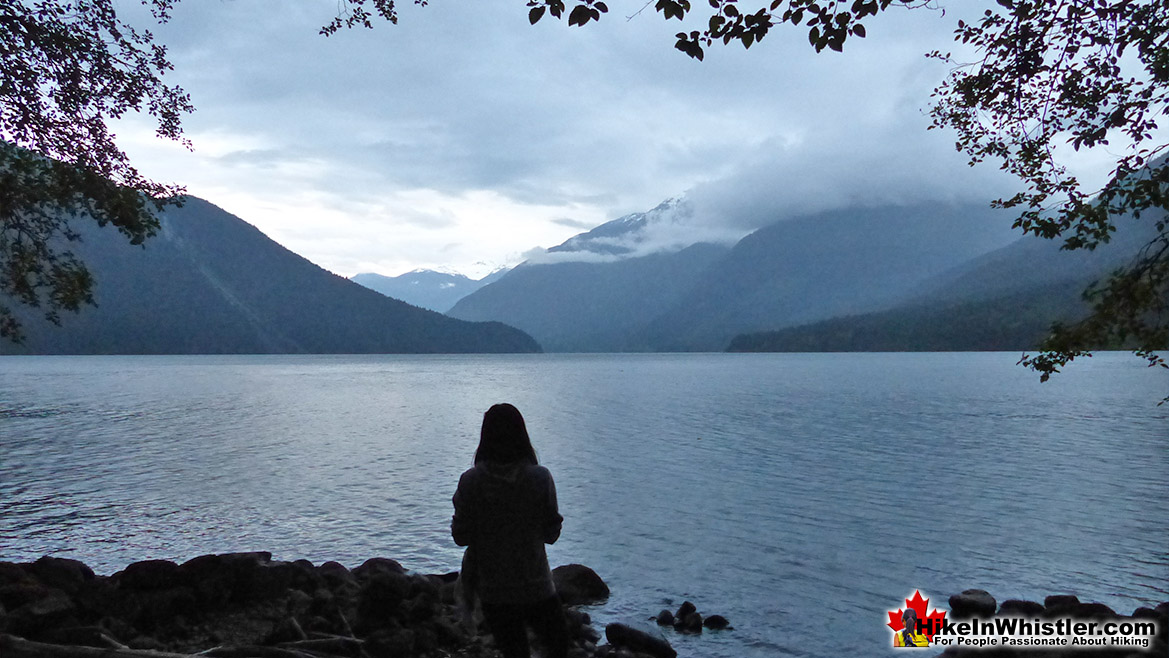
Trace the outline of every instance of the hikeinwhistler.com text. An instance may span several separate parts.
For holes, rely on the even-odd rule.
[[[1093,648],[1105,647],[1146,649],[1151,646],[1158,631],[1158,623],[1153,620],[1093,620],[1069,618],[1044,618],[996,617],[991,619],[933,620],[918,623],[924,630],[933,631],[932,646],[958,646],[966,648],[995,648],[1014,647],[1037,648],[1072,648],[1076,647]]]

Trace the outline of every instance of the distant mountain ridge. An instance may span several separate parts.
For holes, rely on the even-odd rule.
[[[854,208],[783,220],[753,232],[732,247],[703,243],[636,256],[647,228],[662,228],[679,219],[678,228],[696,225],[693,209],[682,199],[673,199],[646,213],[629,215],[572,238],[549,252],[585,252],[606,257],[597,262],[530,262],[460,301],[448,314],[465,319],[505,321],[528,332],[550,351],[723,351],[736,334],[809,322],[844,314],[872,311],[896,305],[948,270],[1010,242],[1009,220],[980,204],[922,203],[914,205]]]
[[[1061,251],[1061,241],[1025,236],[1012,244],[969,261],[932,281],[932,285],[899,305],[883,311],[837,317],[803,325],[735,336],[729,351],[814,352],[837,351],[1018,351],[1036,349],[1055,321],[1074,322],[1089,311],[1081,293],[1094,281],[1106,279],[1111,271],[1126,264],[1155,236],[1155,213],[1141,219],[1119,218],[1111,241],[1092,250]]]
[[[629,214],[605,223],[545,251],[546,258],[536,257],[519,265],[497,281],[460,300],[447,314],[466,320],[480,321],[507,316],[509,325],[525,327],[548,351],[641,351],[654,349],[637,334],[641,327],[674,304],[703,271],[729,249],[724,245],[682,240],[664,246],[655,240],[670,228],[692,220],[694,209],[684,196],[666,200],[649,211]],[[656,248],[652,253],[638,254]]]
[[[640,330],[650,321],[673,306],[709,265],[728,252],[723,245],[697,244],[676,252],[666,252],[608,262],[571,262],[544,264],[521,264],[498,281],[461,300],[448,314],[454,317],[479,321],[506,317],[509,324],[522,328],[537,339],[549,351],[641,351],[654,349],[639,337]]]
[[[924,202],[910,205],[847,208],[782,220],[764,227],[743,238],[726,256],[712,266],[672,309],[658,318],[644,330],[648,341],[660,350],[724,351],[736,334],[793,325],[843,315],[879,310],[900,303],[947,270],[1010,242],[1009,221],[1000,213],[980,204]]]
[[[349,279],[389,297],[423,308],[441,313],[445,313],[453,307],[459,300],[503,276],[509,270],[505,268],[496,271],[479,280],[472,279],[462,274],[454,274],[422,269],[391,277],[373,273],[359,273]]]
[[[112,229],[100,229],[88,221],[75,222],[84,241],[71,246],[94,273],[96,307],[83,307],[79,314],[63,313],[61,328],[45,322],[35,310],[21,309],[28,336],[23,346],[0,341],[0,353],[55,354],[341,353],[532,352],[541,349],[529,335],[500,323],[467,323],[394,300],[324,270],[275,243],[250,224],[205,201],[192,197],[180,208],[170,208],[161,215],[161,231],[142,248],[132,246]]]

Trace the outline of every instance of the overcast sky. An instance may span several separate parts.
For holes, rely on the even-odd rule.
[[[432,1],[426,8],[402,2],[399,24],[343,31],[327,39],[317,33],[337,12],[336,0],[187,0],[177,5],[171,23],[153,30],[168,47],[176,70],[167,77],[188,90],[198,111],[184,121],[195,152],[155,138],[148,122],[134,118],[117,126],[120,142],[149,177],[186,185],[187,189],[248,221],[291,250],[340,275],[371,271],[393,276],[423,266],[481,276],[536,247],[550,247],[585,229],[689,191],[699,220],[739,234],[792,214],[851,204],[939,198],[983,200],[1008,189],[993,165],[971,169],[953,147],[954,135],[926,129],[929,91],[946,75],[947,66],[924,57],[927,50],[952,48],[953,11],[893,9],[866,22],[868,38],[848,43],[844,54],[812,51],[804,29],[780,28],[747,52],[739,46],[709,48],[705,63],[692,60],[672,48],[680,23],[663,21],[651,8],[627,20],[642,4],[610,1],[611,14],[583,29],[547,19],[531,27],[521,0]]]

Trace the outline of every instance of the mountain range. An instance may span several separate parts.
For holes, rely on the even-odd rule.
[[[800,352],[845,351],[1022,350],[1035,348],[1048,332],[1053,321],[1072,322],[1089,311],[1081,293],[1093,282],[1106,279],[1110,272],[1131,262],[1137,252],[1155,237],[1156,213],[1151,211],[1142,219],[1121,218],[1114,220],[1117,228],[1110,241],[1092,250],[1064,251],[1059,240],[1047,240],[1030,236],[972,260],[934,280],[930,287],[891,309],[879,312],[848,315],[811,323],[736,337],[729,348],[733,351],[796,351]]]
[[[673,200],[646,213],[622,217],[549,249],[546,257],[521,264],[499,280],[460,300],[448,314],[464,319],[504,321],[529,333],[550,351],[717,351],[726,349],[736,335],[892,308],[917,296],[946,273],[1011,242],[1008,217],[983,205],[933,202],[899,206],[857,207],[785,219],[756,230],[732,245],[703,243],[640,255],[637,248],[656,225],[674,223],[695,213],[684,200]]]
[[[391,277],[375,273],[360,273],[351,277],[352,281],[389,297],[397,299],[419,307],[442,313],[449,311],[459,300],[486,285],[502,277],[508,270],[504,267],[478,280],[459,274],[455,274],[422,269]]]
[[[506,317],[509,323],[535,336],[548,351],[588,352],[593,351],[652,351],[654,347],[646,342],[642,332],[649,323],[679,304],[686,291],[697,284],[704,271],[728,251],[724,245],[696,244],[676,252],[666,252],[608,262],[567,262],[551,264],[525,264],[518,266],[498,281],[459,301],[448,314],[465,320],[484,321],[489,318]]]
[[[94,274],[96,307],[83,307],[79,314],[63,313],[60,328],[43,320],[35,309],[20,309],[27,337],[22,345],[0,340],[0,353],[52,354],[163,353],[367,353],[536,352],[541,348],[528,334],[497,322],[475,323],[458,320],[387,297],[326,271],[284,248],[242,220],[199,198],[187,198],[182,206],[161,213],[161,230],[142,247],[132,246],[114,230],[98,228],[93,221],[73,222],[83,241],[69,245]]]
[[[285,353],[488,352],[572,351],[756,351],[1019,350],[1034,348],[1054,319],[1073,320],[1086,310],[1079,293],[1090,283],[1125,263],[1154,235],[1154,218],[1120,221],[1113,240],[1093,251],[1060,251],[1060,243],[1011,234],[1009,217],[978,204],[932,202],[849,208],[777,220],[735,241],[703,241],[702,219],[685,199],[672,199],[647,212],[628,215],[578,235],[516,267],[479,280],[429,271],[397,276],[357,275],[364,286],[330,273],[276,244],[247,223],[198,198],[162,214],[160,232],[143,248],[131,246],[118,233],[81,221],[82,243],[70,245],[95,273],[97,307],[63,315],[63,327],[51,326],[33,310],[17,308],[29,334],[25,344],[0,343],[0,353]],[[373,291],[375,285],[390,295],[438,308],[452,304],[448,317]]]

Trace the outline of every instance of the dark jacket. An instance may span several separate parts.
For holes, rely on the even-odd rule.
[[[555,487],[551,474],[545,467],[521,462],[503,463],[482,462],[462,474],[453,501],[455,509],[450,530],[457,545],[469,547],[466,569],[473,569],[476,594],[486,603],[529,603],[549,598],[555,594],[544,545],[553,543],[559,538],[562,522],[558,509]]]

